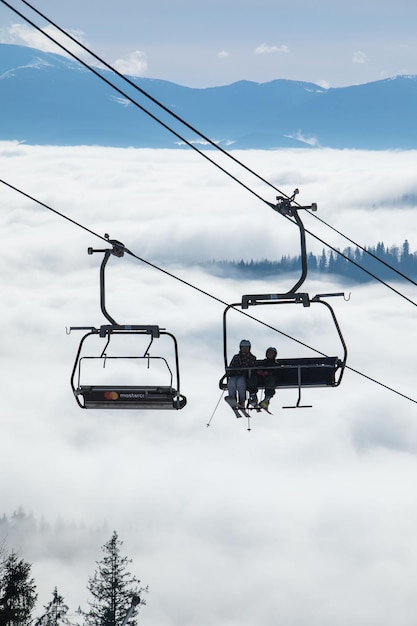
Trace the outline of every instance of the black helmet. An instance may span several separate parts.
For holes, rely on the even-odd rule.
[[[274,347],[268,347],[265,354],[267,357],[268,353],[268,352],[273,351],[274,353],[274,358],[276,358],[277,354],[277,349]]]
[[[251,347],[251,343],[250,341],[246,339],[242,339],[240,342],[239,347],[245,347],[245,346],[250,348]]]

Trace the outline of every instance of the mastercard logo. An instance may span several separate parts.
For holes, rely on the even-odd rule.
[[[107,400],[116,400],[119,398],[119,394],[117,392],[113,391],[108,391],[104,393],[104,398]]]

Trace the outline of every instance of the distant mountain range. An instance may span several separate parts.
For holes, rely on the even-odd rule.
[[[188,141],[203,147],[204,142],[196,132],[186,127],[156,104],[155,100],[209,138],[227,149],[269,149],[287,147],[319,147],[369,149],[417,149],[417,76],[402,76],[360,85],[327,89],[311,83],[278,79],[267,83],[241,81],[225,86],[198,89],[181,86],[167,81],[144,78],[129,78],[140,88],[142,94],[108,70],[97,70],[105,80],[115,85],[122,94],[78,63],[59,55],[20,46],[0,44],[0,140],[15,140],[38,145],[93,145],[150,148],[175,148]],[[131,103],[126,96],[135,100],[142,109]],[[143,92],[155,99],[151,101]]]

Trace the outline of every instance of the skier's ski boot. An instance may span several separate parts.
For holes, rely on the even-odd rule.
[[[248,401],[248,406],[256,407],[258,404],[258,398],[256,393],[252,394],[251,394]]]
[[[269,409],[269,405],[270,399],[267,395],[262,402],[261,400],[260,406],[262,409],[267,410]]]

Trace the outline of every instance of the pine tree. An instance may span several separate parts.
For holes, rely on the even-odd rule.
[[[37,599],[36,588],[33,578],[30,577],[31,571],[31,565],[23,560],[18,558],[16,553],[12,552],[3,562],[0,574],[0,626],[28,626],[32,623],[31,613]]]
[[[52,600],[48,604],[44,606],[45,612],[36,622],[35,626],[70,626],[71,623],[67,616],[69,610],[68,606],[64,602],[64,598],[58,592],[55,586],[52,596]]]
[[[87,587],[93,598],[89,603],[91,609],[84,614],[86,626],[125,626],[124,621],[130,609],[131,610],[126,626],[135,626],[138,608],[146,603],[142,596],[149,589],[138,587],[140,581],[126,570],[132,560],[120,555],[121,543],[115,530],[110,539],[102,548],[104,555],[103,559],[97,563],[98,567],[93,577],[90,577]]]
[[[327,268],[328,265],[326,253],[324,249],[323,248],[322,253],[320,259],[318,263],[318,268],[319,272],[325,272]]]

